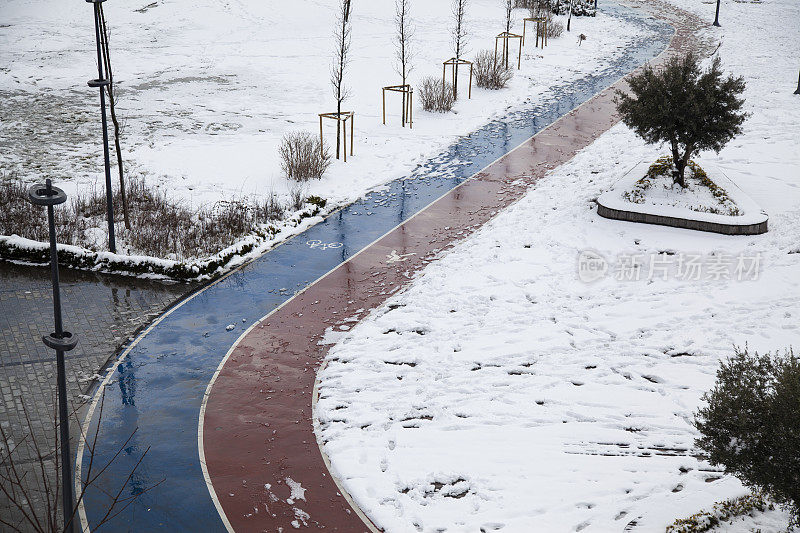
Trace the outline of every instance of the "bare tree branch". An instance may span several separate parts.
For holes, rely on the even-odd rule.
[[[350,21],[351,11],[351,0],[341,0],[334,34],[336,45],[334,59],[331,74],[331,81],[334,97],[337,103],[337,117],[341,119],[342,108],[342,104],[349,96],[349,90],[344,82],[345,71],[349,62],[349,53],[351,41],[351,25]],[[337,122],[336,153],[337,160],[339,158],[341,139],[341,134],[338,119]]]
[[[110,84],[106,87],[109,100],[109,104],[110,114],[114,128],[114,138],[120,186],[120,191],[122,203],[124,224],[127,230],[131,229],[124,176],[123,160],[121,150],[121,137],[122,129],[116,113],[116,98],[117,92],[113,80],[113,73],[111,65],[109,42],[109,33],[107,27],[102,3],[98,5],[101,33],[101,44],[104,66]]]
[[[514,22],[513,10],[514,8],[514,0],[502,0],[505,17],[505,32],[509,33],[511,32],[511,28]]]
[[[452,48],[456,62],[454,66],[454,82],[453,84],[454,98],[457,98],[458,78],[458,63],[462,56],[466,54],[467,40],[469,35],[466,22],[466,10],[468,6],[468,0],[452,0],[452,12],[454,19],[454,25],[451,32],[451,40]]]
[[[451,32],[451,37],[452,49],[456,59],[461,59],[463,55],[467,53],[467,40],[469,36],[466,21],[466,10],[468,6],[468,0],[453,0],[452,7],[452,12],[454,19],[454,25]]]
[[[61,522],[60,493],[62,480],[58,477],[60,453],[45,454],[34,434],[34,425],[23,405],[28,432],[19,442],[14,442],[6,430],[0,425],[0,493],[10,502],[10,506],[19,514],[18,519],[2,516],[0,522],[4,530],[44,533],[62,533],[66,527]],[[85,478],[78,491],[76,500],[67,519],[68,523],[76,520],[79,507],[87,491],[112,464],[117,460],[136,434],[135,429],[98,473],[94,473],[96,446],[103,413],[104,393],[101,398],[97,424],[93,440],[89,442],[78,418],[77,410],[73,407],[71,416],[75,417],[85,442],[88,459],[87,467],[84,471]],[[120,514],[143,494],[163,483],[163,479],[127,497],[122,497],[124,490],[141,465],[150,448],[148,447],[137,460],[116,492],[111,494],[98,487],[101,492],[108,494],[110,500],[105,509],[105,514],[92,528],[96,529]],[[55,436],[55,450],[59,448],[58,431],[59,422],[57,412],[54,407],[53,416],[53,428]],[[23,451],[23,443],[25,449],[33,452],[33,467],[27,466],[28,460],[20,456]],[[42,502],[35,501],[30,490],[37,490],[43,494]]]
[[[505,17],[505,32],[507,36],[510,33],[514,20],[513,16],[514,0],[502,0]],[[509,57],[509,39],[505,38],[503,41],[503,59],[505,68],[508,69]]]
[[[413,37],[415,30],[410,10],[411,6],[411,0],[396,0],[395,5],[395,23],[396,31],[394,40],[396,45],[396,59],[395,70],[401,77],[403,85],[407,84],[407,78],[413,69],[412,61],[414,56],[414,50],[411,41]]]

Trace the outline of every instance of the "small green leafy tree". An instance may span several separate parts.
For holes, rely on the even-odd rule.
[[[749,114],[742,111],[744,99],[739,97],[745,89],[744,77],[723,76],[720,59],[716,57],[707,70],[701,70],[697,56],[691,52],[684,56],[671,58],[661,70],[657,71],[648,66],[641,73],[628,78],[631,95],[617,90],[617,103],[623,122],[648,143],[669,143],[674,163],[673,178],[676,183],[686,188],[685,169],[692,156],[702,150],[713,150],[718,153],[728,142],[742,131],[742,125]]]
[[[719,366],[715,388],[702,396],[707,405],[699,410],[695,417],[695,424],[701,435],[695,443],[705,453],[712,464],[724,466],[725,472],[734,475],[748,486],[767,493],[777,502],[787,507],[793,515],[793,525],[800,525],[800,360],[790,349],[782,355],[751,355],[746,348],[742,350],[737,348],[735,355]]]

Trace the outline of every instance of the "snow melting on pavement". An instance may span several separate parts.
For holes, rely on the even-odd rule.
[[[773,19],[798,20],[800,7],[791,0],[776,0],[759,4],[724,3],[728,19],[721,53],[726,68],[748,78],[748,107],[753,114],[742,135],[720,154],[704,154],[770,213],[770,231],[762,236],[734,237],[607,220],[597,217],[594,199],[640,160],[654,160],[661,152],[644,144],[623,126],[617,126],[572,160],[543,179],[531,193],[429,267],[409,289],[397,295],[351,331],[334,347],[320,376],[319,435],[337,476],[372,520],[388,531],[660,531],[672,521],[746,492],[740,483],[697,458],[691,421],[704,391],[712,387],[718,362],[746,342],[752,350],[766,351],[799,345],[800,253],[797,238],[800,219],[800,150],[795,130],[800,114],[785,53],[798,39],[799,28],[768,32]],[[607,272],[592,284],[578,280],[578,256],[588,249],[606,261]],[[745,532],[750,525],[772,530],[787,518],[779,512],[726,529]],[[698,0],[673,0],[708,17],[709,7]],[[685,275],[689,257],[696,259],[700,274]],[[643,267],[637,272],[624,266],[636,255]]]

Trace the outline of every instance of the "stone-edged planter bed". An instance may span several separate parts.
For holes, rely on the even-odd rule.
[[[725,214],[695,210],[687,207],[633,202],[628,198],[651,167],[651,162],[645,161],[638,164],[617,181],[612,187],[598,198],[598,215],[610,219],[660,225],[731,235],[756,235],[766,233],[768,224],[768,216],[758,205],[719,170],[709,165],[703,166],[708,179],[721,190],[734,205],[738,214]]]

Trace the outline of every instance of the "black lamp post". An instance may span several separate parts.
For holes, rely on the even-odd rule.
[[[716,11],[715,20],[713,24],[715,26],[720,27],[719,21],[719,17],[720,3],[721,0],[717,0],[716,7]]]
[[[105,99],[105,88],[111,83],[104,74],[104,65],[101,47],[100,24],[100,5],[104,0],[85,0],[89,3],[93,3],[96,39],[98,74],[98,78],[88,82],[88,86],[100,89],[100,100],[102,123],[102,130],[104,150],[104,158],[106,186],[107,215],[109,248],[112,253],[116,252],[114,224],[113,201],[108,138]]]
[[[60,188],[52,187],[51,180],[47,179],[45,185],[33,185],[28,191],[28,199],[33,204],[47,207],[49,229],[54,317],[54,332],[42,338],[45,345],[56,351],[59,418],[62,496],[64,532],[69,533],[74,532],[73,521],[74,501],[71,468],[70,436],[66,393],[65,352],[72,350],[77,345],[77,337],[71,333],[63,330],[60,296],[58,262],[54,216],[54,206],[66,202],[66,195]]]
[[[570,26],[572,13],[573,5],[573,0],[570,0],[569,9],[568,21],[567,26],[567,30],[569,33],[570,29]]]

